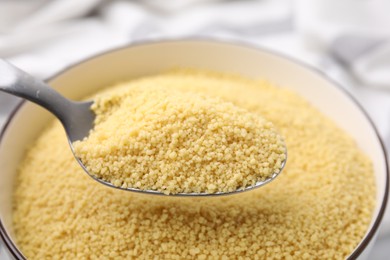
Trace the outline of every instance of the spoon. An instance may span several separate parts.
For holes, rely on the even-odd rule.
[[[32,76],[16,67],[4,60],[0,58],[0,91],[2,91],[29,100],[46,109],[59,119],[63,126],[67,135],[70,147],[76,159],[87,174],[95,180],[109,187],[123,190],[148,194],[167,195],[163,193],[155,190],[143,190],[135,188],[126,188],[114,186],[113,184],[98,178],[92,174],[90,174],[83,163],[74,153],[73,142],[84,139],[94,127],[95,113],[90,109],[94,101],[78,102],[70,100],[64,97],[44,82]],[[285,159],[282,163],[279,173],[275,173],[270,177],[258,182],[254,185],[240,188],[230,192],[204,193],[183,193],[171,194],[167,196],[211,196],[228,195],[251,190],[262,186],[274,180],[280,173],[284,167],[287,159]]]

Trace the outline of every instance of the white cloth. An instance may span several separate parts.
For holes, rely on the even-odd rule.
[[[289,0],[256,0],[234,1],[208,0],[177,0],[169,1],[147,0],[142,1],[64,0],[3,0],[0,4],[0,57],[6,58],[16,65],[37,77],[46,78],[73,63],[102,51],[140,40],[159,38],[173,38],[195,35],[210,36],[226,39],[239,39],[270,48],[296,58],[319,68],[338,81],[362,103],[374,120],[384,138],[390,143],[390,92],[384,89],[367,88],[373,86],[390,87],[389,71],[390,55],[390,46],[387,40],[390,23],[388,13],[390,1],[382,0],[363,1],[349,0],[301,0],[293,2]],[[369,49],[360,48],[347,57],[343,57],[341,49],[343,45],[336,42],[348,35],[363,37],[374,40]],[[383,230],[390,233],[390,216],[386,216]],[[0,95],[0,106],[11,102],[9,96]],[[388,6],[380,7],[379,1]],[[348,69],[352,71],[353,77],[348,73]],[[353,45],[350,41],[346,48]]]
[[[137,40],[161,37],[170,38],[192,35],[202,35],[219,34],[220,37],[244,30],[249,34],[256,34],[256,26],[275,21],[279,22],[281,18],[288,17],[289,11],[289,5],[279,4],[284,0],[276,0],[277,5],[268,1],[248,1],[244,4],[237,1],[220,4],[214,1],[206,4],[202,1],[195,6],[194,0],[173,1],[181,4],[170,7],[174,9],[181,8],[179,12],[172,12],[158,7],[163,6],[161,1],[146,1],[145,6],[129,1],[115,1],[105,2],[98,0],[84,0],[82,7],[78,0],[58,0],[50,2],[19,21],[8,23],[4,20],[2,24],[9,24],[5,34],[0,34],[0,56],[8,58],[23,69],[39,77],[47,77],[72,63],[106,49],[117,47]],[[87,14],[93,10],[97,14],[80,19],[81,14]],[[16,6],[10,6],[8,11],[0,7],[3,13],[9,13]],[[185,1],[192,8],[185,8]],[[74,13],[75,8],[80,11]]]
[[[379,87],[390,88],[390,16],[387,14],[390,9],[390,1],[384,0],[373,0],[369,1],[357,0],[297,0],[296,11],[296,25],[307,47],[316,49],[322,51],[328,51],[334,55],[336,59],[344,63],[359,80],[367,86],[375,86]],[[336,51],[340,48],[342,52]]]

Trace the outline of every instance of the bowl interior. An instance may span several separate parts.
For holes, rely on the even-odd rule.
[[[283,87],[291,89],[299,93],[334,121],[355,139],[358,145],[373,161],[377,188],[377,206],[373,215],[370,229],[377,224],[376,220],[383,210],[382,206],[387,190],[387,169],[385,156],[382,146],[375,129],[356,103],[347,95],[319,73],[288,59],[269,52],[243,46],[209,41],[184,40],[180,41],[153,43],[134,46],[113,51],[93,58],[69,68],[49,81],[50,85],[57,89],[66,96],[73,99],[78,99],[110,84],[135,77],[154,73],[175,67],[192,67],[237,73],[251,77],[263,77]],[[13,236],[11,216],[12,206],[12,190],[18,166],[24,155],[26,147],[31,144],[47,123],[53,117],[43,109],[30,103],[25,103],[19,109],[3,133],[0,145],[0,216],[2,224],[11,240]]]

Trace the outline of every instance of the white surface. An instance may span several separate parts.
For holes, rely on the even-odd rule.
[[[360,0],[297,0],[295,6],[296,16],[296,27],[307,47],[314,49],[320,52],[326,52],[333,48],[336,41],[339,45],[345,44],[344,52],[352,52],[348,61],[345,61],[355,76],[365,83],[367,87],[374,86],[378,86],[390,89],[390,32],[389,28],[390,22],[390,16],[387,14],[390,9],[390,1],[386,0],[374,0],[368,1]],[[355,45],[360,43],[356,41],[360,37],[364,38],[359,41],[370,41],[376,43],[360,50],[363,52],[353,53]],[[342,42],[347,37],[353,37],[352,41]],[[381,43],[377,44],[378,38]]]
[[[126,1],[83,0],[82,4],[76,0],[53,0],[42,4],[40,0],[32,0],[36,5],[30,3],[23,6],[19,3],[6,2],[0,5],[0,27],[5,33],[0,35],[0,56],[9,56],[16,60],[19,66],[26,67],[41,76],[47,76],[61,68],[66,61],[77,60],[76,56],[82,56],[110,47],[117,46],[126,42],[147,38],[184,36],[189,35],[216,35],[225,36],[240,35],[252,41],[256,35],[283,29],[294,15],[295,26],[306,46],[321,52],[326,52],[338,38],[348,35],[365,36],[369,39],[386,39],[383,45],[367,50],[350,64],[351,71],[369,86],[390,87],[390,78],[387,70],[390,66],[390,33],[388,29],[390,18],[386,13],[390,8],[390,2],[386,0],[359,1],[353,0],[294,0],[294,13],[291,13],[292,0],[225,1],[207,0],[189,0],[173,1],[168,4],[164,1],[145,0],[134,3]],[[57,46],[55,56],[64,60],[60,62],[48,57],[44,64],[52,63],[42,71],[43,67],[39,66],[41,57],[15,57],[26,51],[42,56],[39,50],[44,46],[51,48],[52,45]],[[71,46],[74,39],[81,43],[70,52],[61,52],[58,45]],[[88,18],[79,19],[94,10],[96,15]],[[25,14],[15,19],[7,13]],[[29,14],[27,6],[31,10]]]
[[[0,241],[0,259],[3,260],[11,260],[10,256],[9,258],[9,253],[1,243]]]

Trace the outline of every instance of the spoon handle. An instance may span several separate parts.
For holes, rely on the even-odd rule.
[[[37,79],[16,67],[3,59],[0,59],[0,90],[13,95],[21,97],[37,104],[45,108],[55,115],[62,122],[66,121],[74,102],[64,97],[41,80]]]

